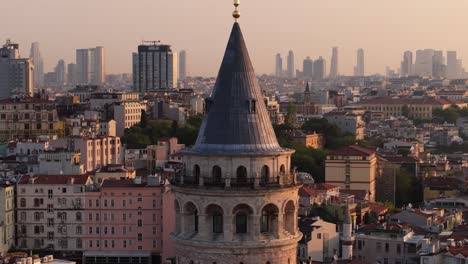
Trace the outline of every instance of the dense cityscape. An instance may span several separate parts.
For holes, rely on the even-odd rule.
[[[75,50],[75,62],[58,61],[51,72],[45,72],[44,62],[47,58],[39,42],[31,42],[29,57],[14,39],[6,39],[0,50],[0,263],[29,264],[37,263],[130,264],[309,264],[313,263],[458,264],[468,263],[468,74],[455,50],[424,49],[402,51],[400,66],[387,67],[384,74],[370,74],[366,67],[366,49],[355,50],[355,65],[351,76],[340,72],[340,46],[330,47],[330,53],[297,59],[293,50],[271,54],[272,74],[256,74],[241,27],[239,0],[234,0],[233,24],[217,77],[190,75],[190,44],[178,52],[170,43],[147,39],[135,44],[133,53],[120,55],[132,57],[131,72],[120,74],[106,74],[106,48],[98,44]]]

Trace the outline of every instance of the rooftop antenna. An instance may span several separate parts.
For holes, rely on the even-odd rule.
[[[234,2],[235,10],[234,10],[232,15],[235,19],[236,24],[237,22],[240,17],[240,10],[239,12],[238,8],[240,4],[240,0],[234,0]]]

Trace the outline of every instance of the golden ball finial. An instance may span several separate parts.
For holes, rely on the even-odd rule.
[[[238,10],[234,10],[232,15],[236,20],[240,18],[240,11]]]
[[[232,14],[232,15],[235,19],[236,22],[240,17],[240,10],[239,12],[238,7],[240,4],[240,0],[234,0],[234,3],[235,9]]]

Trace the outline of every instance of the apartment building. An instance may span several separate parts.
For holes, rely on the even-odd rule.
[[[159,140],[157,145],[147,145],[147,169],[151,171],[155,170],[159,167],[163,167],[169,161],[171,156],[179,151],[186,146],[183,144],[178,144],[178,140],[175,136],[170,138],[162,138]]]
[[[377,169],[377,158],[376,154],[373,150],[355,145],[352,145],[332,151],[327,155],[325,163],[325,181],[330,184],[335,185],[345,192],[348,190],[353,191],[363,191],[367,192],[371,201],[375,201],[375,185]]]
[[[454,104],[458,105],[460,107],[466,107],[467,103],[459,103],[442,98],[438,99],[432,98],[397,98],[383,97],[381,98],[371,99],[362,101],[357,104],[368,111],[373,111],[382,112],[387,117],[393,116],[395,117],[406,116],[410,118],[425,119],[432,119],[433,110],[438,109],[445,109]]]
[[[85,204],[86,213],[85,217],[86,223],[83,234],[84,248],[84,262],[91,264],[98,263],[102,264],[121,263],[160,263],[161,259],[165,259],[169,256],[173,256],[173,242],[169,239],[169,235],[174,229],[174,216],[173,212],[174,199],[171,194],[166,192],[166,188],[160,181],[159,177],[149,176],[146,182],[142,182],[140,177],[134,180],[129,179],[113,180],[104,180],[99,191],[87,192]],[[171,196],[167,199],[162,196]]]
[[[82,238],[85,224],[83,204],[86,190],[92,187],[92,181],[87,175],[43,175],[36,176],[24,175],[17,184],[17,195],[16,199],[17,207],[17,247],[23,249],[47,249],[59,251],[79,251],[83,250],[83,242]]]
[[[121,164],[121,146],[120,137],[104,136],[96,136],[94,137],[74,137],[62,138],[52,141],[51,145],[57,148],[64,148],[75,151],[78,151],[82,154],[80,159],[84,166],[87,173],[109,164]]]
[[[63,124],[59,119],[54,102],[43,99],[27,97],[23,98],[11,98],[0,100],[0,142],[5,142],[13,139],[30,138],[41,136],[62,136],[64,131]]]
[[[337,229],[336,224],[327,222],[317,217],[312,218],[303,218],[299,220],[299,228],[303,235],[302,239],[299,241],[298,254],[298,259],[301,261],[311,261],[321,263],[332,261],[334,257],[338,255],[340,248],[340,237]]]
[[[365,226],[357,231],[355,244],[354,257],[359,260],[369,263],[408,264],[420,264],[420,253],[430,244],[429,239],[425,239],[423,235],[416,235],[411,228],[397,224],[383,224],[381,225],[371,225]]]
[[[357,111],[333,111],[324,115],[324,118],[330,123],[335,125],[339,128],[342,133],[349,133],[355,135],[357,140],[364,139],[365,133],[365,123],[363,119],[363,112]]]
[[[5,254],[14,245],[15,241],[15,216],[14,212],[15,208],[15,193],[15,187],[13,183],[8,181],[2,181],[0,184],[0,253]]]

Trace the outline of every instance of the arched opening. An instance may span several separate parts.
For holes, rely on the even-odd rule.
[[[222,175],[222,171],[220,167],[218,166],[214,166],[212,170],[212,175],[213,183],[220,183],[221,181]]]
[[[295,206],[293,201],[289,201],[286,205],[284,211],[284,227],[285,231],[289,232],[290,234],[294,234],[295,232]]]
[[[273,204],[268,204],[262,209],[260,223],[261,233],[271,235],[275,235],[275,237],[278,233],[278,213],[279,211],[277,206]]]
[[[198,165],[194,165],[193,170],[193,176],[195,184],[198,184],[199,183],[200,175],[200,167]]]
[[[180,205],[177,199],[176,201],[175,199],[174,204],[175,210],[176,224],[175,231],[177,234],[180,233],[181,229],[181,220],[180,209]]]
[[[223,217],[224,215],[223,210],[220,206],[212,204],[207,207],[205,211],[206,216],[207,220],[206,222],[210,227],[211,225],[211,232],[214,234],[219,234],[223,233]]]
[[[246,184],[247,182],[247,171],[246,167],[242,166],[241,166],[237,168],[236,177],[237,184]]]
[[[270,178],[270,176],[269,167],[265,165],[264,165],[261,170],[261,182],[266,183],[268,183]]]
[[[245,204],[241,204],[234,207],[232,214],[233,212],[234,218],[234,230],[233,230],[236,235],[245,235],[250,233],[252,228],[248,227],[252,220],[251,220],[253,213],[253,211],[251,207]]]
[[[285,165],[284,164],[280,166],[280,175],[283,176],[287,173],[286,172]]]
[[[189,202],[185,204],[184,211],[184,224],[185,230],[183,230],[187,233],[197,233],[198,231],[198,212],[197,207],[191,202]]]

